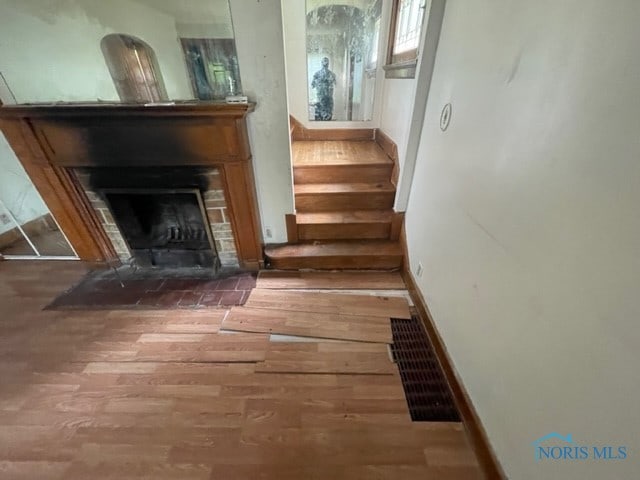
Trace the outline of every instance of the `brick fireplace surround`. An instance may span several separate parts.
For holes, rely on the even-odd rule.
[[[261,240],[250,151],[245,118],[255,105],[230,105],[218,103],[189,103],[173,105],[152,106],[111,104],[103,105],[0,106],[0,127],[41,195],[81,259],[92,263],[113,265],[129,258],[130,252],[106,204],[88,182],[88,172],[95,167],[117,169],[118,174],[127,175],[127,168],[182,167],[199,167],[210,178],[208,190],[201,192],[218,254],[223,266],[257,270],[263,263]]]
[[[233,232],[227,207],[219,169],[215,167],[207,169],[205,174],[209,179],[209,188],[202,193],[210,228],[213,235],[218,256],[222,267],[233,268],[239,266]],[[106,202],[90,184],[90,169],[75,169],[74,174],[84,191],[116,253],[122,262],[128,262],[132,255],[128,246]]]

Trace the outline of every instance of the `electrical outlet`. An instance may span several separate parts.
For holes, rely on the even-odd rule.
[[[268,238],[273,238],[273,232],[271,227],[270,226],[266,226],[265,229],[265,236]]]
[[[416,271],[416,275],[421,278],[423,273],[423,266],[419,261]]]

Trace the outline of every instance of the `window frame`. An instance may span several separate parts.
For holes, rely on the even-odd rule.
[[[419,47],[403,52],[394,55],[393,51],[394,49],[400,5],[401,0],[392,0],[391,15],[389,33],[387,44],[387,49],[386,64],[382,67],[385,71],[385,78],[415,78],[415,75],[419,51]],[[419,38],[422,38],[422,30],[424,26],[428,3],[418,8],[424,9]]]

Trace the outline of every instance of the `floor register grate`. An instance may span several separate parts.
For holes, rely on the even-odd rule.
[[[412,421],[429,421],[456,422],[461,420],[455,405],[453,398],[432,346],[420,320],[416,315],[409,319],[391,319],[393,342],[391,349],[399,369],[404,390]]]

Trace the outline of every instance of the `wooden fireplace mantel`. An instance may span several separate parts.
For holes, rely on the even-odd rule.
[[[210,166],[219,167],[240,265],[245,268],[257,269],[263,261],[259,221],[246,117],[255,108],[253,104],[197,103],[180,103],[173,105],[64,104],[0,106],[0,127],[40,194],[81,259],[100,264],[117,262],[117,256],[83,190],[72,171],[75,167],[111,167],[121,169],[129,167]]]

